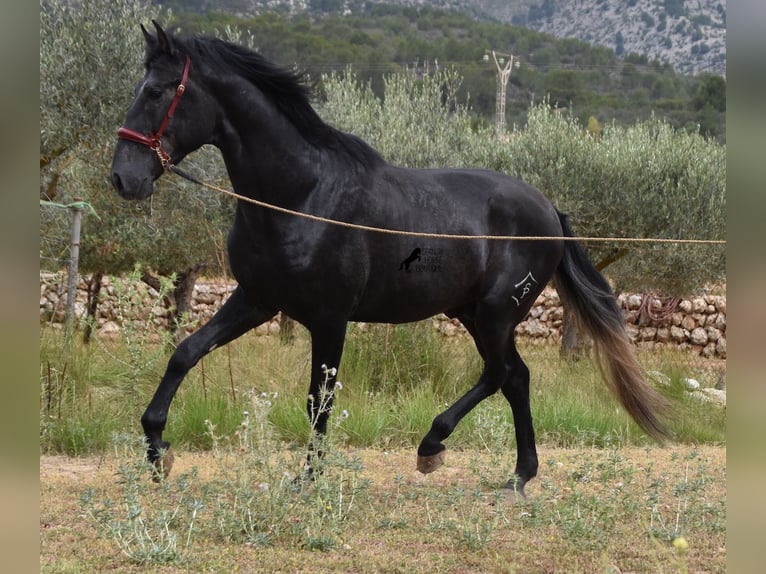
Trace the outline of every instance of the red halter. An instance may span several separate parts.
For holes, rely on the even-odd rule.
[[[168,124],[171,119],[180,100],[185,90],[185,86],[188,76],[190,65],[190,59],[187,54],[185,65],[180,83],[177,88],[174,97],[164,118],[157,132],[149,132],[148,136],[131,129],[124,127],[120,127],[117,133],[119,138],[129,140],[147,146],[156,153],[162,165],[165,170],[172,166],[171,156],[162,148],[161,139]]]

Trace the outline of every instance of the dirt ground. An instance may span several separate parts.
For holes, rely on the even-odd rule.
[[[498,465],[496,454],[449,450],[445,466],[429,476],[415,472],[415,451],[354,450],[363,462],[362,476],[370,480],[368,505],[361,510],[362,520],[343,534],[342,544],[325,553],[281,545],[258,547],[215,540],[196,540],[194,557],[167,565],[137,565],[121,553],[117,545],[84,511],[80,501],[87,487],[97,488],[120,496],[114,456],[86,457],[40,456],[40,567],[42,572],[145,572],[266,572],[614,572],[726,572],[725,522],[726,448],[709,446],[675,446],[662,448],[592,449],[539,449],[540,472],[528,486],[528,501],[509,504],[490,542],[473,548],[461,542],[463,535],[439,514],[470,508],[455,500],[453,509],[440,508],[435,501],[446,492],[483,491],[488,500],[512,465],[512,456]],[[177,452],[173,476],[196,468],[199,482],[212,481],[219,470],[211,453]],[[646,535],[649,528],[670,533],[675,527],[679,520],[690,549],[681,553],[667,540]],[[398,508],[403,528],[381,527],[383,515],[394,516],[389,502],[397,496],[409,500]],[[603,500],[603,519],[586,509],[586,502]],[[594,534],[604,523],[610,527],[598,537]]]

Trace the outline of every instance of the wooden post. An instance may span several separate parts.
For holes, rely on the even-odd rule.
[[[83,210],[81,198],[75,197],[74,203],[69,206],[73,211],[73,219],[70,249],[70,257],[68,271],[67,294],[67,298],[65,322],[65,331],[67,340],[71,335],[74,323],[74,311],[77,292],[77,283],[81,226]]]

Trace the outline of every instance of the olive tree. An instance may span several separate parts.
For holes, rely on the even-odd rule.
[[[135,85],[141,76],[145,42],[138,26],[154,18],[166,20],[171,17],[147,0],[70,2],[66,0],[40,0],[40,140],[41,198],[66,203],[79,196],[92,205],[99,217],[87,217],[83,226],[80,259],[82,271],[91,274],[89,312],[94,313],[103,274],[118,275],[142,266],[144,281],[157,288],[163,275],[173,281],[165,299],[172,331],[188,306],[196,277],[205,266],[223,267],[222,247],[225,222],[232,210],[231,202],[168,176],[161,180],[152,199],[142,203],[130,203],[119,198],[109,184],[109,169],[117,130],[132,99]],[[213,183],[225,182],[225,172],[215,153],[204,150],[186,160],[193,170],[198,169]],[[41,214],[41,237],[51,245],[60,239],[51,236],[61,232],[63,212],[42,209]]]
[[[676,130],[663,120],[655,118],[627,126],[606,124],[598,135],[589,134],[568,112],[559,111],[544,102],[530,109],[527,126],[513,133],[507,147],[511,172],[537,186],[562,210],[571,214],[574,227],[580,236],[670,240],[722,240],[725,235],[726,186],[725,181],[726,147],[695,132]],[[660,291],[677,295],[691,294],[707,283],[721,281],[725,273],[725,253],[721,245],[649,241],[645,242],[601,242],[588,245],[592,257],[620,289]]]
[[[473,150],[479,137],[490,137],[490,129],[477,130],[472,127],[473,120],[467,103],[458,101],[457,95],[462,79],[453,69],[431,70],[427,67],[422,71],[411,70],[386,76],[383,80],[384,92],[382,99],[376,97],[369,83],[360,84],[353,72],[349,70],[344,74],[334,74],[321,78],[325,98],[318,107],[322,117],[337,128],[354,133],[376,148],[390,163],[410,167],[463,167],[473,164]]]
[[[651,239],[723,239],[725,231],[725,146],[694,132],[674,130],[667,122],[654,118],[624,127],[613,123],[587,131],[570,112],[558,110],[546,101],[530,107],[526,126],[514,129],[507,141],[499,142],[488,125],[475,122],[468,106],[454,99],[461,80],[453,71],[444,70],[421,78],[408,71],[385,78],[383,99],[376,98],[369,85],[360,85],[352,73],[323,77],[325,99],[320,108],[324,118],[338,127],[353,132],[372,144],[391,162],[412,167],[483,167],[514,175],[540,188],[560,210],[569,213],[579,236]],[[587,244],[596,265],[607,273],[618,289],[658,290],[670,294],[688,294],[706,283],[723,280],[725,268],[724,251],[720,245],[613,241]]]
[[[360,85],[352,73],[323,78],[326,98],[321,111],[327,120],[371,142],[391,162],[414,167],[482,167],[512,174],[540,188],[559,209],[570,214],[576,231],[582,237],[680,240],[725,238],[725,147],[697,133],[674,130],[668,123],[655,118],[625,127],[614,124],[583,129],[571,113],[554,108],[547,100],[530,107],[526,126],[513,130],[507,141],[499,142],[492,131],[484,124],[474,126],[468,106],[454,101],[459,78],[448,70],[418,79],[410,72],[387,77],[382,100],[375,97],[369,85]],[[594,262],[611,279],[617,290],[630,289],[660,291],[667,295],[689,294],[707,283],[721,281],[725,272],[725,257],[722,245],[614,241],[585,243]],[[565,307],[565,333],[562,351],[569,354],[579,345]]]
[[[654,118],[628,126],[608,124],[598,131],[584,131],[570,113],[553,108],[545,101],[531,109],[526,127],[513,133],[508,145],[512,172],[540,188],[563,210],[571,214],[574,227],[579,236],[603,238],[630,238],[625,242],[592,242],[586,245],[597,266],[612,280],[617,290],[655,291],[670,295],[692,294],[708,283],[723,281],[725,274],[725,253],[722,245],[680,243],[672,240],[722,240],[725,234],[725,147],[694,132],[674,130],[666,121]],[[562,347],[563,354],[577,354],[581,341],[565,307],[564,333]]]

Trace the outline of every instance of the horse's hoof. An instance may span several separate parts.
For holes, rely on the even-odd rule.
[[[428,474],[433,472],[444,464],[446,450],[442,450],[436,454],[427,456],[418,456],[417,461],[417,470],[423,474]]]
[[[168,447],[153,463],[154,468],[153,477],[154,482],[160,482],[160,481],[168,478],[174,462],[174,455],[172,448]]]
[[[504,489],[508,490],[508,497],[509,501],[514,502],[518,502],[526,500],[526,494],[524,488],[525,484],[521,482],[520,478],[512,478],[504,485]]]
[[[290,490],[294,493],[300,493],[306,488],[313,484],[314,480],[314,474],[310,469],[306,469],[293,478],[290,485]]]

